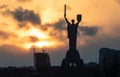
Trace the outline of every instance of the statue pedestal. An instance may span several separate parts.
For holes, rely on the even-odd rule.
[[[83,67],[84,64],[82,59],[80,57],[79,52],[75,49],[71,50],[73,49],[69,50],[68,50],[66,54],[65,59],[63,59],[62,63],[62,67],[69,67],[67,68],[72,67]]]

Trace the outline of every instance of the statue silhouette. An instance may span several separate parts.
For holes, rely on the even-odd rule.
[[[77,33],[78,26],[81,20],[81,18],[77,20],[77,23],[75,23],[74,19],[71,20],[71,24],[66,17],[66,14],[64,14],[64,17],[67,23],[67,28],[69,41],[69,48],[72,49],[76,49],[76,45]],[[77,17],[78,17],[78,16],[77,15]],[[80,15],[80,17],[81,17],[81,16]]]
[[[65,57],[62,62],[62,66],[65,67],[82,67],[83,65],[83,60],[80,58],[79,51],[77,51],[76,47],[77,33],[78,26],[81,20],[81,15],[79,15],[81,14],[77,15],[77,23],[75,23],[74,19],[71,20],[71,24],[66,17],[66,6],[65,4],[64,13],[64,17],[67,23],[67,28],[69,43],[69,50],[67,52]]]

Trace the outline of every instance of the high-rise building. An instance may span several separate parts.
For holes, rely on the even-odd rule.
[[[38,53],[35,52],[34,55],[34,65],[36,70],[38,70],[40,68],[49,68],[50,66],[50,59],[48,54],[44,52]]]
[[[99,60],[100,68],[103,73],[106,77],[108,77],[108,75],[111,76],[109,75],[113,76],[112,75],[115,77],[119,77],[120,75],[119,73],[120,69],[120,50],[116,50],[107,48],[101,48],[99,51]]]

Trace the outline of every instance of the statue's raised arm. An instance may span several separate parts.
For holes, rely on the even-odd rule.
[[[66,15],[64,15],[64,17],[67,23],[70,23],[66,17]]]
[[[64,17],[67,23],[69,24],[70,23],[66,17],[66,3],[64,6]]]

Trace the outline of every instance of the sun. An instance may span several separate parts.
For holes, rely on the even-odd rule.
[[[55,46],[55,42],[45,41],[40,41],[42,42],[31,43],[27,43],[23,46],[28,49],[32,47],[42,48],[40,49],[44,48],[48,48],[53,47]]]
[[[33,27],[33,28],[28,31],[27,35],[30,36],[35,36],[42,39],[47,39],[48,37],[48,35],[44,32],[43,32],[38,29]]]
[[[53,38],[52,40],[48,33],[47,31],[47,33],[42,31],[37,28],[33,27],[30,28],[30,29],[23,33],[25,34],[21,36],[23,37],[34,36],[35,37],[39,40],[35,42],[29,42],[31,41],[27,40],[20,46],[22,46],[27,49],[28,49],[34,46],[40,48],[45,48],[54,47],[56,43],[56,42]]]

